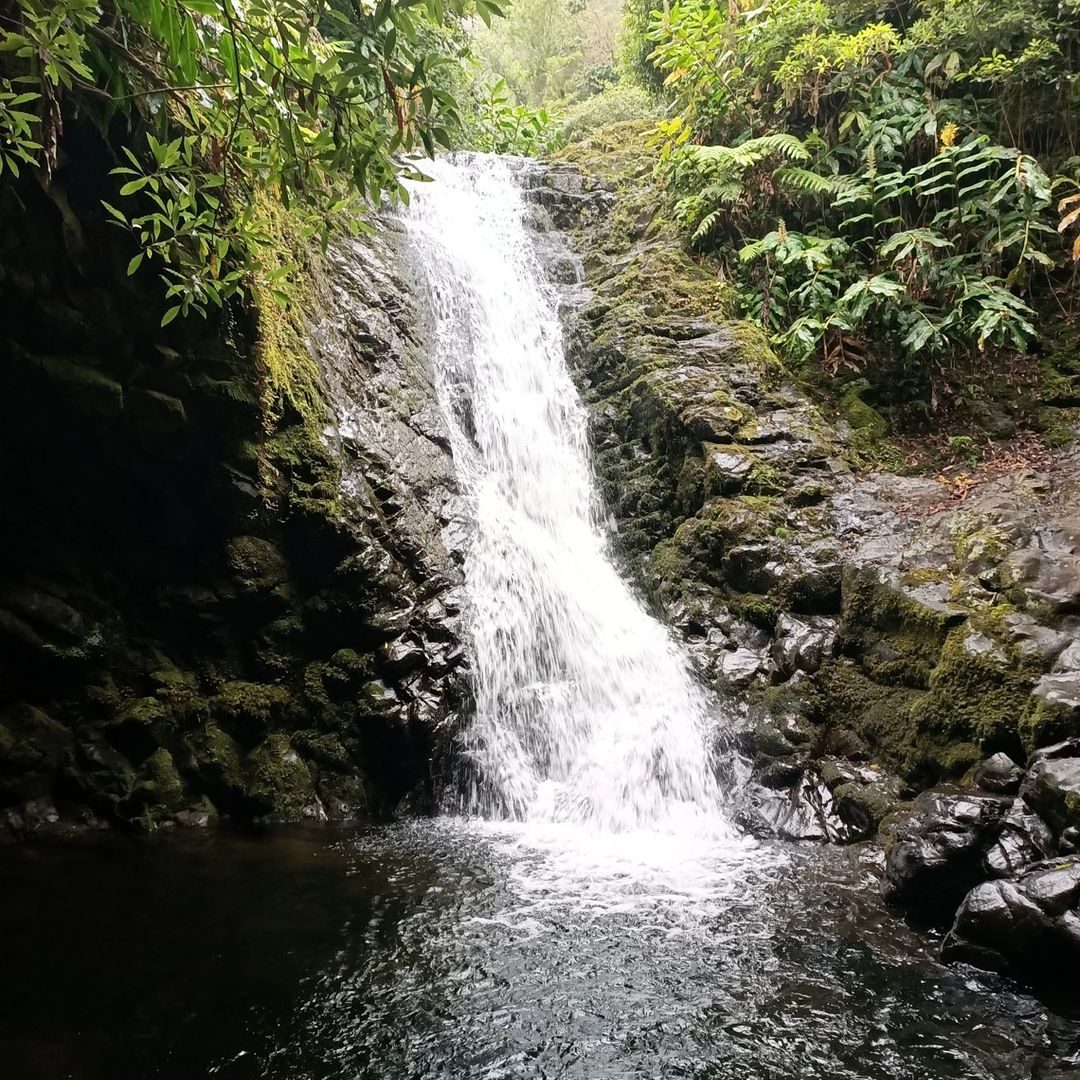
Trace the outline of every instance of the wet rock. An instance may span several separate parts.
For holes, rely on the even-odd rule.
[[[990,757],[977,768],[974,777],[975,784],[984,791],[1004,795],[1015,795],[1019,790],[1023,774],[1019,766],[1006,753],[998,752]]]
[[[725,678],[736,685],[749,683],[759,672],[764,670],[766,663],[763,654],[757,650],[745,647],[739,647],[734,650],[723,652],[720,657],[720,669]]]
[[[235,586],[243,593],[255,594],[269,592],[286,582],[288,575],[287,561],[282,553],[274,544],[260,537],[246,535],[231,538],[226,544],[226,559]]]
[[[985,882],[972,889],[964,899],[942,947],[943,959],[965,961],[990,970],[1006,972],[1030,979],[1061,984],[1069,976],[1070,968],[1080,957],[1080,857],[1072,856],[1063,859],[1044,861],[1028,867],[1017,879]]]
[[[798,749],[798,745],[785,730],[772,720],[766,719],[750,725],[737,733],[736,744],[742,752],[754,758],[764,758],[771,759],[788,757]]]
[[[784,614],[777,622],[775,639],[772,649],[772,658],[780,675],[786,676],[800,670],[813,674],[819,670],[824,660],[834,653],[837,638],[835,621],[812,617],[804,621]]]
[[[1053,662],[1063,651],[1072,639],[1068,633],[1048,627],[1026,612],[1014,612],[1005,618],[1006,632],[1023,654],[1034,657],[1045,663]],[[1077,660],[1080,666],[1080,644],[1074,643]],[[1054,670],[1071,670],[1068,668],[1059,668],[1060,659],[1054,664]]]
[[[1027,804],[1021,799],[1016,799],[1003,821],[998,837],[984,855],[984,866],[988,875],[992,877],[1010,877],[1016,875],[1027,865],[1051,854],[1054,849],[1054,837],[1048,825],[1028,808]]]
[[[845,842],[870,838],[876,834],[881,823],[901,802],[905,789],[900,779],[873,765],[861,765],[833,758],[820,765],[820,775],[832,795],[834,812],[846,828],[842,838]]]
[[[790,841],[830,842],[847,840],[847,828],[834,812],[832,796],[825,784],[814,773],[806,773],[795,786],[776,790],[757,788],[750,804],[737,816],[740,825],[756,836],[777,838]]]
[[[1080,826],[1080,740],[1069,740],[1039,752],[1035,755],[1021,789],[1021,796],[1026,804],[1047,822],[1058,835],[1068,828]]]
[[[1065,673],[1043,675],[1033,690],[1034,695],[1054,711],[1065,723],[1074,725],[1080,722],[1080,671],[1072,671]]]
[[[934,920],[945,920],[951,917],[965,894],[984,876],[983,854],[995,840],[1012,801],[991,795],[955,794],[935,791],[925,793],[916,800],[911,812],[893,825],[887,852],[885,894],[887,898]]]
[[[1072,673],[1080,670],[1080,638],[1072,641],[1060,654],[1055,661],[1052,671],[1056,674]]]

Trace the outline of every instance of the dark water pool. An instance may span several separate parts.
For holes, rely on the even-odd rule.
[[[0,993],[0,1076],[5,1080],[122,1080],[438,1078],[699,1078],[703,1080],[1056,1080],[1080,1076],[1080,1022],[989,976],[935,964],[925,941],[880,909],[866,856],[852,850],[666,851],[663,866],[632,837],[614,853],[601,837],[566,847],[560,838],[438,822],[344,834],[282,833],[260,838],[198,835],[0,850],[3,977]]]

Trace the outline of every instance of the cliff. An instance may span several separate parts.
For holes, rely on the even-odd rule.
[[[432,775],[464,692],[463,656],[457,628],[459,561],[441,539],[455,492],[451,460],[388,227],[375,238],[340,241],[323,258],[293,237],[286,214],[262,208],[284,258],[301,260],[302,301],[287,313],[266,296],[209,320],[178,320],[162,331],[160,285],[142,272],[128,279],[124,235],[108,227],[99,203],[111,190],[107,149],[94,132],[69,123],[62,167],[46,190],[31,177],[4,189],[0,215],[0,338],[5,356],[5,391],[0,400],[0,505],[4,506],[0,568],[0,804],[6,825],[17,831],[60,822],[145,826],[173,822],[381,818],[403,801],[430,807],[438,779]]]

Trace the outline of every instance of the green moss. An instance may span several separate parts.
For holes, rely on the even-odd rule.
[[[841,636],[859,654],[867,674],[888,685],[926,688],[950,629],[965,617],[963,612],[951,610],[946,606],[924,604],[892,583],[881,581],[873,568],[859,569],[848,566],[844,571],[842,583],[842,613]]]
[[[218,694],[208,700],[208,704],[214,716],[240,738],[250,739],[258,737],[272,726],[284,721],[293,702],[288,690],[281,686],[239,681],[232,681],[223,684]]]
[[[1071,708],[1051,703],[1040,697],[1033,694],[1027,698],[1018,721],[1018,733],[1020,742],[1025,753],[1031,753],[1040,748],[1077,734],[1075,717]]]
[[[350,771],[354,766],[352,759],[336,735],[311,731],[301,731],[293,734],[292,743],[296,750],[302,754],[304,758],[317,763],[321,766],[327,766],[346,772]]]
[[[311,513],[321,518],[336,520],[341,514],[340,493],[341,464],[326,445],[317,429],[304,424],[296,424],[277,431],[267,439],[265,446],[267,464],[272,473],[288,476],[287,497],[291,508]]]
[[[1028,706],[1033,682],[1032,661],[1020,655],[1010,640],[1000,636],[1001,619],[996,613],[974,614],[968,626],[958,627],[949,634],[929,683],[930,692],[916,707],[913,713],[919,732],[942,738],[952,745],[974,744],[982,755],[1001,749],[1017,754],[1022,741],[1020,720]]]
[[[221,802],[220,792],[235,798],[242,795],[245,784],[240,751],[235,740],[213,722],[207,721],[200,727],[186,734],[184,740],[186,759],[185,768],[196,774],[215,801]]]
[[[770,633],[774,632],[779,618],[779,613],[774,603],[766,596],[750,594],[735,594],[730,597],[729,604],[732,613],[753,625]]]
[[[336,819],[363,819],[370,814],[370,800],[367,785],[360,777],[332,771],[320,771],[317,781],[318,792],[330,817]]]
[[[686,559],[682,553],[680,542],[674,537],[660,542],[651,552],[648,565],[650,574],[662,582],[670,582],[677,583],[682,582],[685,576],[687,563]]]
[[[186,799],[185,786],[171,754],[165,748],[158,748],[142,765],[131,797],[135,802],[142,805],[143,820],[158,820],[175,812],[184,806]]]
[[[226,544],[226,559],[232,579],[237,586],[246,592],[258,592],[272,589],[286,581],[288,574],[286,558],[276,546],[263,538],[249,535],[232,537]]]
[[[1037,412],[1035,420],[1035,428],[1041,432],[1047,445],[1056,450],[1072,444],[1077,438],[1077,426],[1080,421],[1080,409],[1061,409],[1054,407],[1044,407]]]
[[[248,756],[245,763],[247,778],[246,793],[253,803],[259,816],[268,816],[281,820],[301,820],[305,808],[311,804],[315,796],[310,772],[290,742],[289,736],[283,733],[273,733]]]
[[[252,298],[256,327],[254,356],[264,375],[262,400],[265,430],[271,431],[285,412],[291,408],[308,426],[318,426],[325,414],[324,396],[319,368],[306,344],[306,329],[302,320],[318,307],[315,282],[322,280],[321,256],[302,233],[299,223],[279,202],[264,192],[256,194],[252,208],[259,225],[272,242],[263,249],[262,256],[267,273],[288,265],[294,267],[290,279],[293,302],[288,309],[282,308],[260,275],[253,275],[251,281]]]
[[[922,697],[922,692],[904,686],[886,686],[870,678],[853,663],[843,660],[827,660],[813,680],[812,718],[832,731],[846,730],[854,734],[869,750],[875,760],[906,777],[932,778],[940,773],[933,747],[917,745],[915,729],[911,717],[912,706]]]
[[[612,183],[629,184],[651,175],[656,152],[649,145],[649,134],[655,127],[655,120],[628,120],[596,129],[583,138],[570,142],[551,155],[549,159],[552,163],[575,164],[588,176]]]
[[[888,429],[887,423],[882,416],[862,399],[862,394],[870,388],[866,379],[858,379],[848,384],[842,392],[838,403],[841,416],[854,431],[866,432],[875,439],[880,439],[886,436]]]

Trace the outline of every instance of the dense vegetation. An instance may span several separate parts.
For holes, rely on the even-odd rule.
[[[988,381],[1018,377],[1046,322],[1075,316],[1080,224],[1080,5],[1074,0],[933,0],[879,5],[853,0],[787,0],[759,5],[684,0],[648,15],[639,10],[629,23],[640,44],[629,50],[644,78],[663,85],[678,111],[657,128],[662,172],[676,199],[674,211],[696,248],[715,257],[722,276],[733,283],[742,311],[761,323],[789,358],[818,360],[829,374],[856,370],[870,378],[879,401],[927,411],[982,395]]]
[[[0,0],[0,184],[13,184],[31,168],[47,183],[58,165],[65,122],[93,122],[111,148],[116,187],[104,210],[131,238],[130,272],[158,272],[169,300],[163,320],[211,309],[257,288],[287,304],[292,269],[267,228],[266,203],[286,209],[308,234],[325,238],[335,222],[363,228],[366,204],[409,197],[404,180],[417,175],[417,157],[453,145],[513,153],[539,152],[617,120],[652,119],[658,171],[688,243],[712,265],[741,313],[760,323],[786,357],[830,378],[866,377],[875,405],[900,405],[908,417],[968,404],[994,387],[1031,386],[1049,339],[1066,340],[1077,313],[1080,216],[1080,0],[934,0],[876,5],[865,0],[683,1],[657,8],[645,0],[470,0]],[[1066,355],[1053,361],[1072,386],[1080,363]]]
[[[333,222],[356,226],[363,222],[365,204],[409,197],[402,180],[417,176],[414,155],[465,142],[494,150],[530,150],[542,139],[547,116],[514,106],[497,87],[484,89],[471,76],[467,22],[501,14],[494,0],[106,0],[5,0],[0,5],[0,184],[14,184],[26,170],[38,170],[46,185],[59,164],[65,122],[91,120],[115,153],[116,193],[104,209],[134,240],[129,273],[148,263],[160,272],[169,301],[163,321],[215,307],[259,284],[286,303],[291,266],[266,250],[273,246],[260,201],[268,197],[325,240]]]

